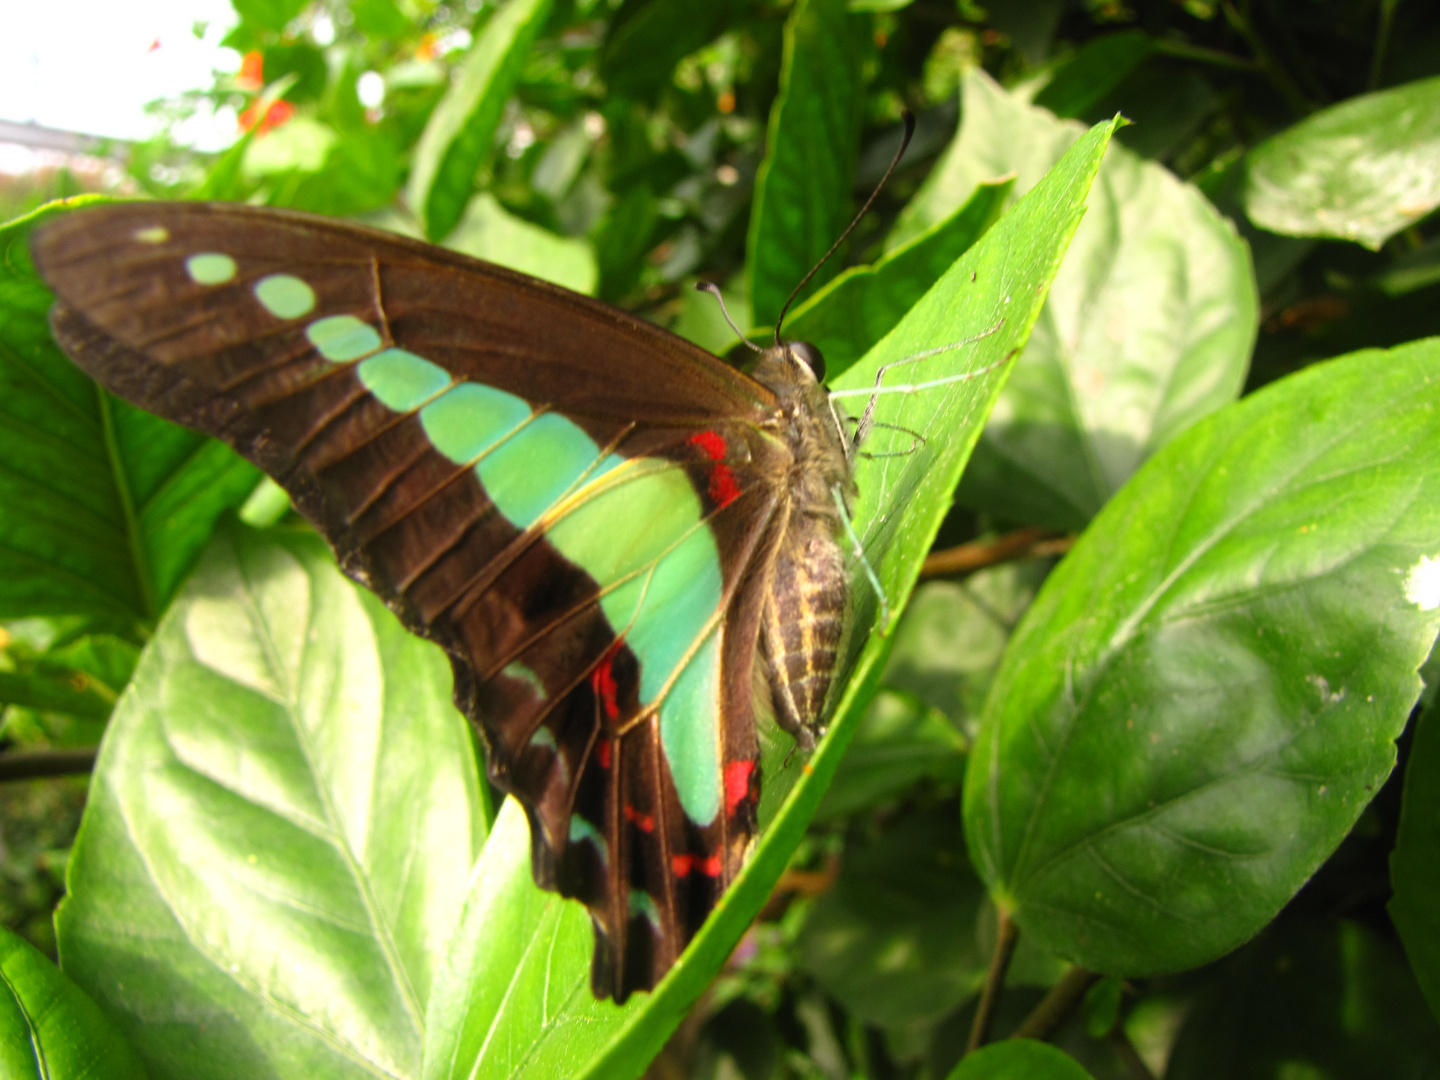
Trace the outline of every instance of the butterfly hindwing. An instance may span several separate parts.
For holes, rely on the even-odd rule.
[[[222,205],[133,203],[76,211],[40,228],[32,242],[38,269],[58,294],[51,325],[64,348],[106,387],[149,410],[220,437],[275,477],[331,541],[345,570],[380,594],[413,629],[441,643],[455,666],[457,703],[483,730],[492,778],[520,799],[530,816],[536,881],[587,903],[597,926],[594,990],[621,999],[667,970],[738,870],[753,832],[759,777],[751,681],[766,575],[774,560],[787,459],[764,425],[775,402],[767,390],[678,338],[597,302],[433,247],[308,216]]]

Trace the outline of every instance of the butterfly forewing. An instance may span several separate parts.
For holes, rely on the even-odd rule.
[[[74,211],[39,229],[32,244],[38,269],[58,294],[51,325],[67,352],[106,387],[154,412],[218,436],[272,474],[333,543],[344,568],[452,655],[457,702],[485,734],[492,778],[522,801],[531,820],[536,881],[587,903],[597,926],[593,989],[620,999],[663,976],[738,870],[753,832],[759,780],[751,678],[767,575],[780,539],[788,457],[771,433],[775,399],[769,391],[680,339],[593,300],[442,250],[323,219],[222,205],[137,203]]]

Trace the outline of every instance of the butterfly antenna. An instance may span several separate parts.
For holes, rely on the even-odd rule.
[[[705,281],[697,281],[694,286],[695,290],[709,293],[715,297],[719,303],[724,318],[727,323],[745,345],[756,352],[764,352],[760,347],[749,341],[730,316],[727,309],[719,286],[713,282]]]
[[[777,319],[774,334],[774,343],[777,347],[782,344],[781,330],[785,316],[797,296],[846,240],[866,214],[898,165],[908,147],[915,129],[915,117],[906,109],[902,114],[905,128],[901,144],[882,177],[864,204],[844,231],[829,249],[804,277],[791,293]]]

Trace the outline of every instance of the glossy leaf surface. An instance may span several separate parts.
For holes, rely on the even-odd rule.
[[[680,961],[652,995],[638,994],[622,1009],[597,1006],[587,993],[589,931],[579,907],[561,905],[569,914],[552,914],[530,879],[529,845],[518,840],[488,853],[466,906],[471,913],[485,911],[486,934],[524,953],[531,970],[513,984],[539,993],[545,1005],[496,1009],[505,994],[486,988],[496,981],[509,985],[513,973],[483,963],[478,948],[469,972],[447,972],[442,991],[469,996],[464,1002],[435,999],[433,1010],[447,1018],[426,1050],[432,1078],[456,1074],[475,1061],[476,1076],[549,1077],[577,1037],[598,1048],[579,1077],[637,1077],[714,976],[768,896],[813,815],[872,693],[891,640],[859,630],[854,637],[849,681],[826,736],[777,810],[773,764],[785,758],[784,745],[768,754],[761,837],[749,862]],[[918,378],[990,368],[1004,360],[1022,342],[1083,206],[1085,193],[1112,131],[1109,124],[1094,128],[1050,177],[951,268],[890,335],[839,381],[841,387],[865,387],[881,364],[1002,322],[1002,329],[967,348],[933,357],[910,371]],[[911,456],[862,462],[857,478],[862,492],[854,520],[893,605],[905,598],[949,504],[949,494],[1004,375],[997,367],[978,377],[907,396],[883,396],[883,416],[927,435],[926,446]],[[856,625],[868,629],[876,616],[875,599],[861,589]],[[504,873],[491,863],[509,849]],[[507,893],[503,902],[488,898],[494,890]]]
[[[1090,1074],[1072,1058],[1049,1044],[1027,1039],[1012,1039],[992,1043],[967,1056],[948,1076],[946,1080],[1089,1080]]]
[[[1408,760],[1400,824],[1390,864],[1393,893],[1388,909],[1405,949],[1412,971],[1434,1014],[1440,1018],[1440,710],[1433,701],[1416,726]]]
[[[11,1080],[142,1080],[146,1076],[138,1058],[102,1011],[64,974],[41,953],[5,928],[0,926],[0,1074]]]
[[[748,276],[754,323],[772,327],[787,297],[842,233],[852,214],[851,188],[858,145],[858,111],[863,92],[861,69],[863,34],[858,20],[847,13],[844,0],[799,0],[786,23],[780,94],[770,114],[765,158],[757,178],[748,245]],[[808,291],[837,274],[840,266],[832,260],[812,281]]]
[[[499,8],[485,25],[454,74],[450,87],[431,115],[416,147],[407,190],[408,203],[424,224],[425,235],[433,240],[443,238],[460,220],[474,190],[475,172],[490,154],[496,128],[535,39],[550,12],[551,0],[516,0]]]
[[[1440,591],[1433,572],[1440,549],[1440,342],[1431,340],[1387,352],[1369,351],[1305,369],[1202,421],[1159,453],[1104,510],[1046,583],[1013,638],[991,692],[965,784],[965,821],[971,854],[996,899],[1038,943],[1084,966],[1109,974],[1138,974],[1197,967],[1236,947],[1265,925],[1335,848],[1394,765],[1396,738],[1420,689],[1416,673],[1440,627]]]
[[[30,228],[61,210],[43,209],[0,229],[0,617],[70,614],[96,616],[128,624],[154,621],[209,538],[220,515],[244,502],[260,474],[222,445],[133,408],[99,389],[62,354],[49,335],[48,314],[52,296],[36,275],[27,249]]]
[[[1287,235],[1332,237],[1356,241],[1372,249],[1440,206],[1440,78],[1432,78],[1349,99],[1317,113],[1254,148],[1246,157],[1244,204],[1250,219],[1263,228]]]
[[[202,564],[161,623],[111,721],[69,873],[69,895],[57,918],[65,969],[123,1026],[155,1078],[417,1076],[427,998],[486,826],[471,735],[449,700],[451,676],[440,650],[411,636],[372,596],[340,577],[321,540],[307,533],[236,528],[219,533]]]

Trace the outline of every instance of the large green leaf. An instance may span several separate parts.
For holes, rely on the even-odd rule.
[[[935,810],[907,816],[862,844],[848,844],[839,879],[812,906],[798,941],[801,962],[825,991],[859,1020],[884,1026],[903,1027],[938,1021],[978,990],[985,977],[988,958],[980,953],[975,926],[985,892],[966,865],[963,841],[956,815]]]
[[[1027,1039],[1013,1039],[992,1044],[966,1056],[946,1080],[1091,1080],[1091,1075],[1072,1058],[1051,1045]]]
[[[589,936],[583,909],[542,894],[531,882],[529,848],[520,814],[510,821],[506,845],[489,848],[467,903],[467,926],[524,963],[520,968],[487,962],[485,950],[465,945],[464,928],[433,1002],[426,1077],[637,1077],[715,975],[769,895],[814,813],[873,691],[891,639],[867,633],[877,615],[875,596],[860,590],[847,686],[824,739],[776,810],[775,773],[768,759],[762,833],[752,858],[680,961],[652,994],[637,994],[622,1008],[589,998]],[[861,491],[854,521],[891,602],[897,609],[908,594],[946,511],[954,484],[1004,376],[1003,362],[1021,346],[1083,207],[1084,197],[1114,127],[1105,123],[1086,136],[1052,174],[951,268],[890,335],[839,380],[840,389],[869,386],[880,365],[994,329],[987,337],[901,369],[916,380],[963,372],[984,373],[923,392],[879,398],[879,416],[926,435],[926,443],[909,455],[861,461],[856,475]],[[590,1055],[580,1070],[574,1046]],[[782,745],[767,757],[782,761],[787,750]]]
[[[1375,93],[1355,97],[1317,113],[1252,149],[1246,157],[1244,209],[1254,223],[1270,231],[1289,235],[1336,237],[1377,249],[1385,240],[1432,212],[1440,202],[1440,76]]]
[[[1435,1015],[1440,1018],[1440,707],[1433,701],[1416,726],[1405,775],[1402,811],[1395,847],[1391,855],[1391,879],[1394,891],[1388,909],[1410,960],[1410,966]],[[1432,600],[1440,605],[1440,560],[1430,564]]]
[[[260,475],[221,444],[137,410],[101,390],[62,354],[49,334],[48,313],[53,298],[36,274],[27,249],[30,229],[67,206],[56,203],[0,228],[0,618],[66,614],[90,615],[130,624],[155,620],[209,538],[220,515],[243,502]]]
[[[1232,228],[1194,187],[1181,183],[1167,170],[1117,146],[1107,155],[1080,228],[1058,275],[1036,330],[996,408],[960,489],[960,502],[1010,520],[1068,530],[1079,530],[1150,454],[1185,427],[1239,395],[1258,326],[1258,299],[1248,252]],[[966,81],[963,126],[952,148],[897,227],[898,234],[963,199],[981,177],[1015,171],[1017,191],[1025,191],[1049,155],[1056,159],[1081,128],[1019,101],[979,72]]]
[[[971,854],[996,899],[1041,945],[1086,967],[1116,975],[1178,970],[1209,962],[1257,933],[1331,853],[1395,764],[1395,743],[1421,685],[1415,674],[1440,627],[1434,572],[1440,549],[1440,340],[1427,340],[1387,352],[1367,351],[1307,369],[1209,417],[1166,447],[1107,506],[1044,586],[1013,639],[994,683],[966,779],[965,816]]]
[[[982,183],[968,200],[946,219],[873,265],[848,268],[793,311],[784,328],[786,338],[811,343],[820,349],[832,379],[850,367],[888,333],[960,255],[970,247],[996,219],[1009,194],[1010,182]]]
[[[548,16],[552,0],[511,0],[492,16],[456,70],[450,86],[431,115],[415,147],[407,192],[408,203],[432,240],[444,237],[460,220],[473,193],[476,172],[489,156],[497,127],[535,39]]]
[[[703,46],[726,28],[731,16],[732,0],[709,0],[699,5],[692,0],[649,0],[625,5],[611,23],[599,57],[600,72],[609,90],[616,94],[631,96],[648,95],[668,81],[680,60]]]
[[[471,735],[449,700],[451,675],[439,649],[408,634],[374,597],[343,579],[317,537],[308,533],[234,528],[219,533],[198,570],[162,621],[111,721],[69,871],[69,894],[56,919],[66,971],[117,1019],[157,1078],[417,1076],[430,988],[486,828]]]
[[[850,220],[863,91],[861,68],[863,36],[859,17],[848,14],[844,0],[799,0],[786,23],[779,98],[770,112],[766,156],[758,174],[747,249],[749,286],[754,323],[773,326],[787,297],[841,234]],[[810,282],[810,292],[839,271],[838,260],[833,260]]]
[[[0,927],[0,1074],[11,1080],[145,1080],[145,1073],[136,1054],[94,1002],[43,955],[7,929]]]
[[[1436,1075],[1440,1056],[1440,1027],[1429,1013],[1402,956],[1392,942],[1353,922],[1277,927],[1220,968],[1219,976],[1191,1007],[1170,1056],[1165,1080],[1286,1080],[1315,1077],[1353,1080],[1410,1077],[1427,1080]]]
[[[585,294],[593,294],[598,280],[598,268],[594,251],[586,239],[561,236],[509,214],[489,192],[472,197],[460,222],[444,242],[446,247],[533,275]]]

